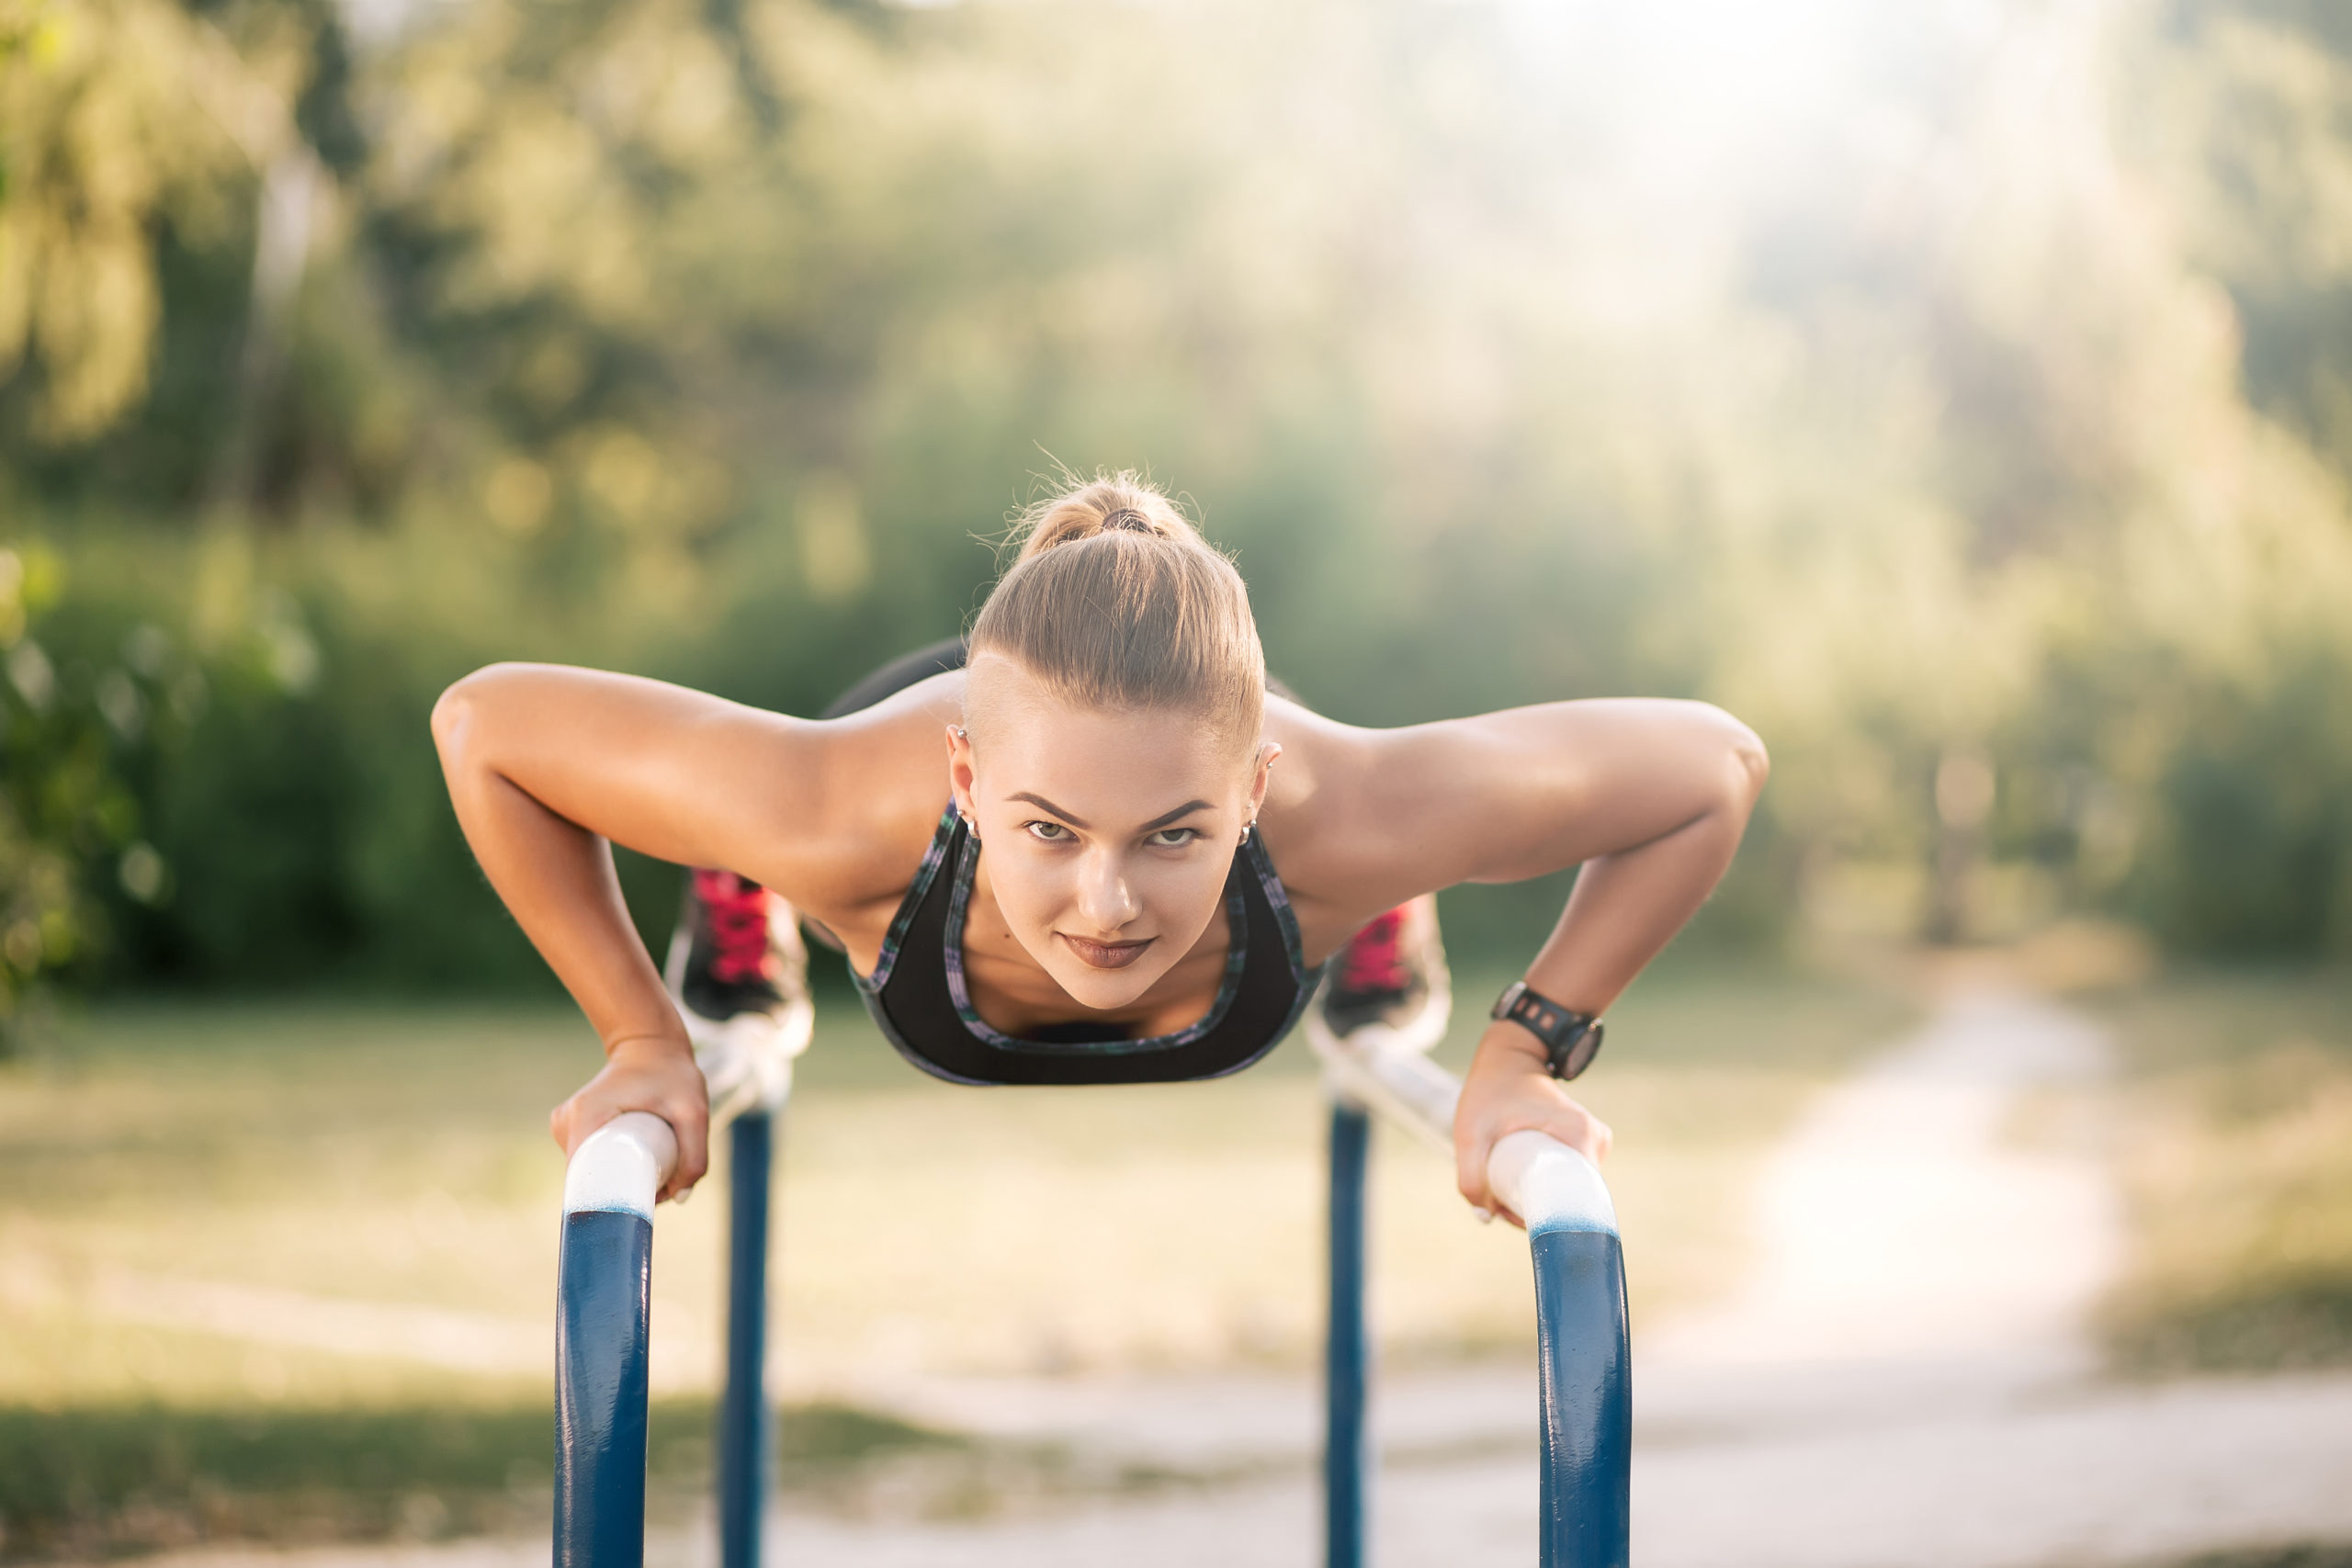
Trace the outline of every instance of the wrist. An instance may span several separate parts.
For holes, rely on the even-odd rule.
[[[1604,1026],[1598,1014],[1575,1009],[1521,981],[1511,984],[1496,1001],[1490,1015],[1495,1021],[1519,1026],[1541,1046],[1546,1072],[1552,1077],[1564,1081],[1576,1078],[1589,1066],[1603,1043]]]
[[[641,1058],[677,1055],[691,1059],[693,1054],[691,1042],[682,1029],[667,1031],[643,1031],[620,1035],[605,1042],[605,1052],[608,1062],[628,1057]]]
[[[1483,1066],[1500,1071],[1528,1072],[1549,1077],[1548,1059],[1544,1043],[1526,1030],[1507,1020],[1490,1020],[1474,1053],[1473,1072]]]

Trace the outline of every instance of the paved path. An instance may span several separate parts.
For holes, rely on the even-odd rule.
[[[1756,1191],[1758,1264],[1742,1289],[1718,1308],[1647,1333],[1637,1346],[1634,1549],[1645,1568],[2089,1568],[2255,1544],[2352,1540],[2352,1378],[2194,1382],[2144,1390],[2096,1383],[2083,1322],[2120,1254],[2118,1202],[2103,1170],[2086,1149],[2018,1147],[2009,1130],[2032,1090],[2092,1079],[2107,1066],[2103,1041],[2074,1014],[2023,997],[1980,992],[1954,998],[1928,1027],[1822,1098],[1770,1161]],[[813,1519],[780,1521],[777,1545],[801,1561],[867,1564],[1073,1564],[1117,1559],[1131,1563],[1297,1564],[1315,1561],[1314,1401],[1305,1386],[1227,1384],[933,1387],[915,1406],[933,1416],[1012,1435],[1051,1436],[1177,1466],[1253,1464],[1272,1473],[1258,1486],[961,1530],[863,1529]],[[1389,1381],[1380,1417],[1390,1457],[1380,1495],[1382,1561],[1391,1568],[1521,1564],[1532,1561],[1535,1532],[1531,1374],[1493,1371]]]
[[[1634,1541],[1640,1568],[2086,1568],[2166,1562],[2202,1551],[2302,1541],[2352,1542],[2352,1376],[2120,1387],[2095,1382],[2082,1320],[2119,1255],[2116,1200],[2097,1161],[2084,1149],[2019,1147],[2009,1134],[2025,1096],[2103,1071],[2102,1042],[2073,1014],[2025,998],[1981,993],[1956,999],[1925,1030],[1822,1099],[1770,1162],[1757,1190],[1758,1267],[1721,1307],[1647,1333],[1637,1346]],[[775,1521],[770,1561],[780,1568],[1299,1568],[1319,1561],[1314,1391],[1303,1381],[1228,1379],[1188,1382],[933,1382],[894,1393],[911,1413],[984,1433],[1066,1440],[1075,1450],[1220,1479],[1189,1487],[978,1523],[914,1526],[789,1514]],[[1535,1554],[1532,1370],[1491,1368],[1386,1380],[1378,1416],[1389,1459],[1377,1494],[1383,1568],[1522,1568]],[[538,1568],[543,1541],[306,1554],[315,1567]],[[706,1530],[650,1540],[652,1568],[705,1568],[716,1556]],[[219,1568],[266,1554],[205,1554]]]

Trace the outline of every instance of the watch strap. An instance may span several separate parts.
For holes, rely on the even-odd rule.
[[[1547,1068],[1553,1077],[1565,1081],[1581,1075],[1597,1055],[1603,1039],[1603,1023],[1597,1016],[1569,1009],[1536,992],[1521,980],[1506,988],[1489,1014],[1494,1020],[1516,1022],[1536,1036],[1545,1046]]]

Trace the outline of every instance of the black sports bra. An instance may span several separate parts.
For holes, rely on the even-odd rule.
[[[963,970],[963,933],[977,859],[967,830],[951,802],[892,923],[875,972],[869,977],[850,970],[878,1028],[918,1067],[943,1078],[967,1084],[1063,1085],[1157,1082],[1215,1077],[1240,1070],[1261,1058],[1291,1029],[1311,997],[1320,972],[1306,967],[1295,914],[1259,836],[1253,831],[1236,852],[1226,883],[1225,903],[1231,936],[1225,975],[1215,1000],[1201,1021],[1172,1033],[1133,1039],[1112,1026],[1085,1022],[1055,1026],[1030,1039],[1009,1037],[984,1022],[971,1004]]]

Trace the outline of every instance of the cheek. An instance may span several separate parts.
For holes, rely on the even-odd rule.
[[[1074,882],[1069,865],[1045,854],[1006,854],[992,871],[992,891],[1000,909],[1015,928],[1035,927],[1051,923],[1071,902]]]
[[[1172,925],[1202,926],[1212,917],[1220,907],[1228,868],[1224,861],[1206,856],[1171,864],[1164,862],[1140,873],[1136,883],[1138,892],[1155,914]]]

